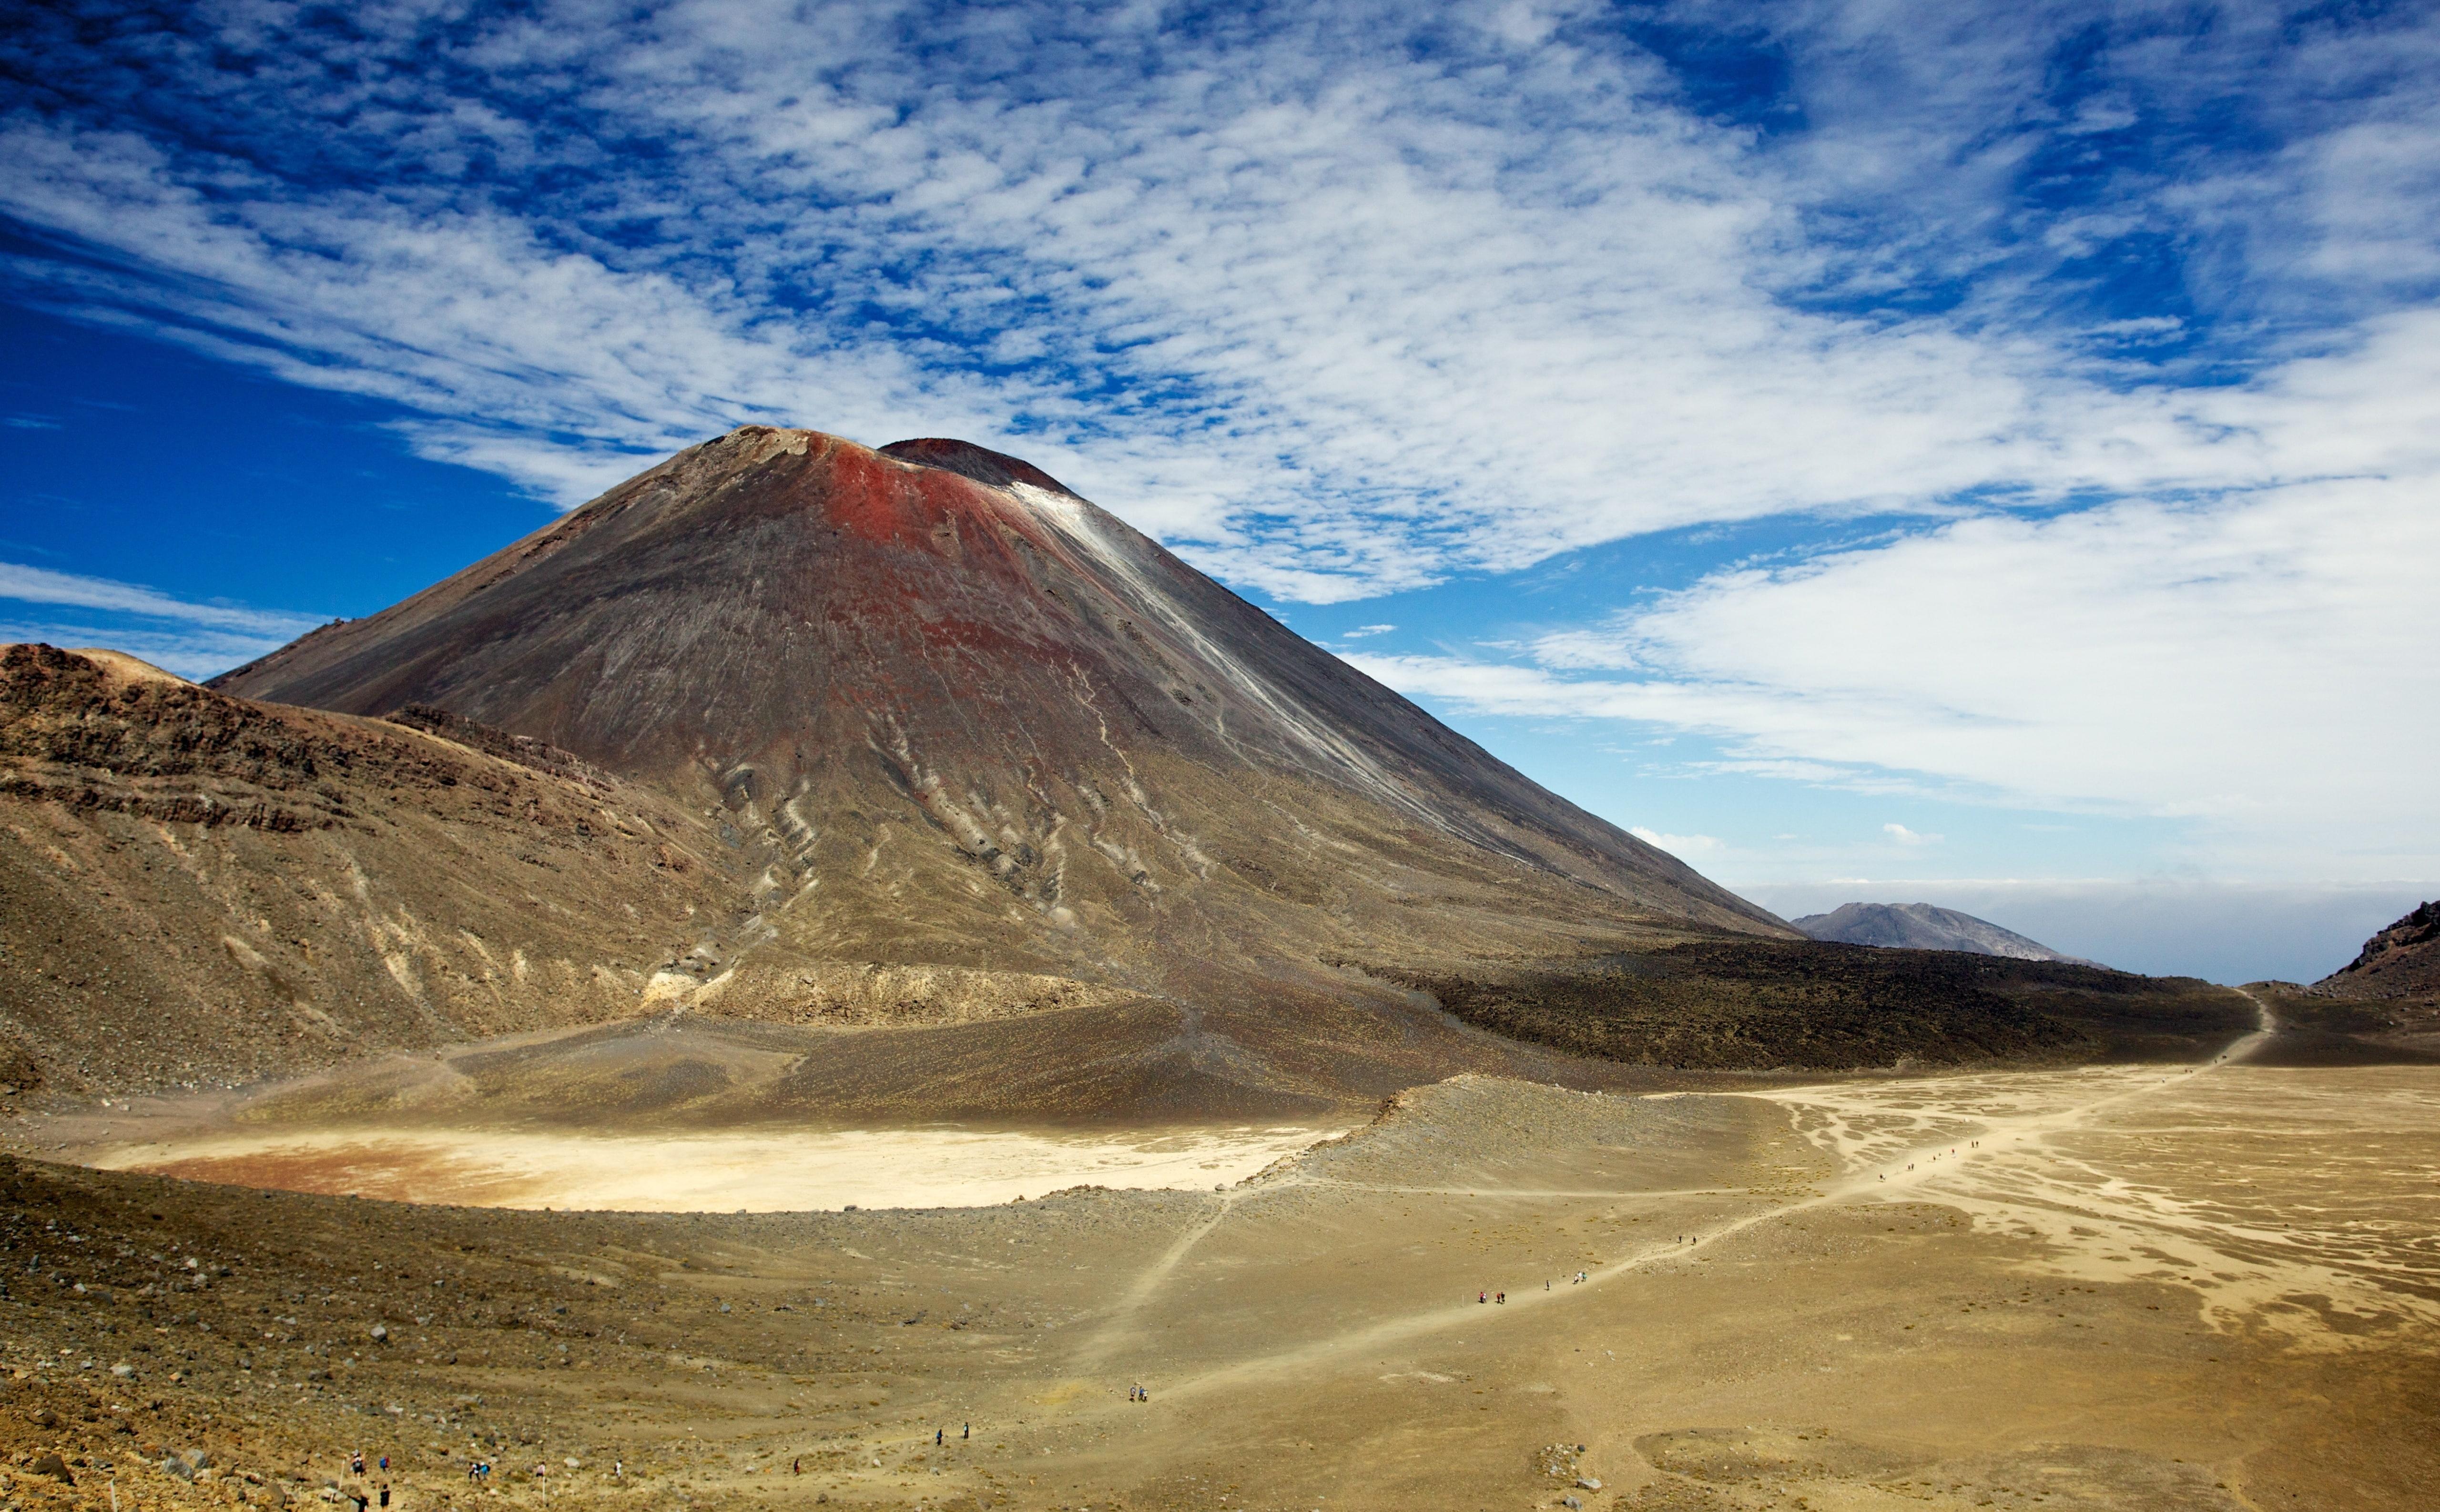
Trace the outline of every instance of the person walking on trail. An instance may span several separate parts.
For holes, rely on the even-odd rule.
[[[379,1486],[377,1494],[378,1505],[383,1508],[388,1508],[391,1503],[391,1492],[389,1485],[386,1482]]]
[[[350,1467],[350,1473],[356,1475],[363,1475],[366,1471],[366,1462],[361,1450],[357,1449],[351,1452]]]
[[[961,1441],[971,1439],[971,1422],[962,1425],[961,1430]]]
[[[1488,1302],[1488,1296],[1487,1291],[1479,1291],[1478,1296],[1478,1304],[1484,1304]]]
[[[936,1437],[935,1439],[936,1447],[942,1447],[944,1442],[944,1430],[936,1427]]]

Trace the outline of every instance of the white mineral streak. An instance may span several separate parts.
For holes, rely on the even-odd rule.
[[[1135,554],[1103,529],[1096,507],[1083,500],[1023,483],[1011,483],[1007,489],[1131,591],[1137,603],[1184,639],[1206,667],[1271,716],[1275,725],[1313,755],[1347,775],[1372,797],[1440,827],[1440,819],[1416,794],[1376,764],[1370,755],[1233,657],[1199,629],[1191,614],[1173,601],[1164,588],[1144,572]]]

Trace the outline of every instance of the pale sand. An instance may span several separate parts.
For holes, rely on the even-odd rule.
[[[758,1130],[631,1137],[480,1129],[346,1129],[214,1134],[189,1140],[113,1145],[81,1156],[82,1164],[277,1189],[470,1206],[642,1212],[749,1212],[988,1206],[1082,1185],[1124,1189],[1210,1189],[1232,1184],[1343,1129],[1273,1126],[1132,1132],[1121,1136],[1054,1135],[948,1128],[864,1131]]]

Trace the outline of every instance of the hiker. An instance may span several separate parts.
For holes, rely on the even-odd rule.
[[[1488,1296],[1486,1291],[1479,1291],[1478,1296],[1478,1304],[1484,1304],[1488,1302]]]
[[[1505,1292],[1501,1291],[1497,1294],[1496,1301],[1497,1305],[1504,1305],[1505,1301]]]
[[[388,1483],[383,1482],[378,1489],[378,1505],[383,1508],[390,1507],[391,1492]]]
[[[965,1424],[961,1428],[961,1440],[970,1440],[971,1436],[971,1427],[970,1422]]]
[[[356,1475],[363,1475],[366,1471],[366,1463],[362,1451],[358,1449],[351,1452],[350,1467],[350,1473]]]
[[[389,1467],[389,1458],[386,1453],[378,1458],[378,1467],[381,1472],[386,1473]]]
[[[797,1456],[792,1463],[792,1474],[800,1476],[802,1472],[801,1462],[801,1456]]]
[[[936,1428],[936,1437],[935,1439],[936,1447],[942,1447],[944,1442],[944,1430]]]

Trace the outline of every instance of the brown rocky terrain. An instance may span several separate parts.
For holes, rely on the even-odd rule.
[[[727,1078],[683,1106],[732,1117],[1337,1118],[1405,1087],[1470,1070],[1618,1086],[1617,1064],[1742,1070],[2118,1054],[2132,1041],[2093,1017],[2133,1011],[2135,1038],[2234,1031],[2246,1009],[2116,974],[1980,974],[1914,959],[1875,963],[1816,945],[1658,851],[1540,787],[1024,462],[946,440],[871,449],[816,432],[750,427],[680,454],[543,531],[377,616],[332,625],[201,689],[113,655],[12,647],[0,668],[0,1048],[14,1085],[84,1093],[253,1081],[391,1053],[666,1012],[766,1026],[681,1074],[651,1030],[531,1050],[520,1088],[470,1093],[481,1077],[328,1090],[332,1105],[398,1109],[416,1096],[539,1117],[542,1086],[596,1107],[639,1106],[619,1078]]]
[[[2355,960],[2311,986],[2312,992],[2333,997],[2360,999],[2440,997],[2440,901],[2425,903],[2370,938]]]
[[[0,651],[0,1023],[14,1086],[66,1094],[244,1080],[327,1066],[368,1052],[635,1015],[654,976],[727,921],[741,893],[731,858],[708,823],[650,790],[492,731],[478,737],[497,753],[406,725],[246,703],[116,656],[16,644]]]
[[[898,1118],[1222,1117],[1363,1106],[1390,1089],[1469,1069],[1568,1076],[1562,1058],[1464,1032],[1426,1002],[1354,971],[1265,961],[1257,941],[1235,946],[1268,993],[1148,994],[1085,972],[1010,969],[1027,958],[943,949],[929,963],[774,950],[770,840],[742,834],[726,805],[689,809],[647,783],[609,774],[566,751],[422,705],[381,720],[235,698],[112,654],[12,645],[0,656],[0,1084],[25,1105],[251,1084],[518,1035],[628,1020],[608,1040],[565,1040],[503,1053],[512,1075],[448,1074],[404,1090],[386,1078],[315,1093],[325,1107],[532,1117]],[[847,874],[871,886],[849,909],[922,910],[926,879],[966,896],[965,852],[906,816],[898,863]],[[760,1037],[749,1055],[718,1049],[673,1056],[655,1016],[673,1010],[737,1025],[723,1047]],[[1604,912],[1557,888],[1559,927],[1491,912],[1485,935],[1546,941],[1598,927]],[[1372,923],[1413,916],[1375,899]]]

